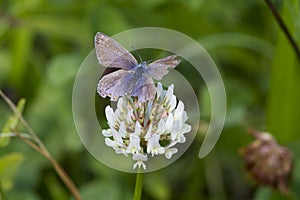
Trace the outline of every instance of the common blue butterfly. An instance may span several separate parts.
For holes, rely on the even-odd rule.
[[[173,55],[151,62],[148,66],[146,62],[138,63],[131,53],[130,53],[117,42],[105,34],[98,32],[95,37],[95,46],[97,58],[100,64],[106,67],[113,68],[119,68],[119,70],[113,72],[103,76],[100,80],[97,86],[97,93],[104,98],[108,95],[111,99],[111,101],[116,101],[121,96],[127,95],[138,97],[138,102],[143,102],[153,99],[156,91],[154,83],[152,79],[160,80],[169,72],[167,68],[175,68],[181,61],[177,59],[177,55]]]

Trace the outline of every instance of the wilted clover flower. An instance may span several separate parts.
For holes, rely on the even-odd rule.
[[[117,103],[117,107],[115,111],[109,106],[105,107],[105,112],[109,127],[109,129],[103,130],[102,133],[105,137],[105,141],[106,145],[112,147],[116,153],[126,155],[124,156],[132,155],[132,159],[136,161],[132,168],[141,167],[145,170],[146,166],[144,162],[148,160],[148,156],[166,155],[164,156],[169,159],[173,156],[172,155],[178,152],[178,149],[174,147],[177,143],[184,143],[186,139],[184,134],[191,131],[191,126],[185,123],[188,118],[182,101],[177,102],[176,96],[173,93],[174,85],[169,86],[167,90],[163,90],[162,84],[158,83],[154,100],[148,101],[141,103],[137,101],[136,97],[125,96],[120,98]]]
[[[271,134],[266,132],[259,132],[252,129],[248,132],[256,138],[251,144],[246,147],[242,148],[240,152],[243,156],[245,163],[245,167],[248,173],[259,183],[265,184],[273,187],[278,189],[281,193],[288,194],[288,183],[292,169],[292,155],[290,151],[285,147],[279,145]]]

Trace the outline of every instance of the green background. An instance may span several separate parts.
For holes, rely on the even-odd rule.
[[[178,160],[169,166],[156,172],[146,174],[144,178],[144,187],[142,199],[166,200],[171,199],[287,199],[300,199],[300,164],[299,160],[300,108],[300,65],[292,48],[281,31],[264,1],[258,0],[248,1],[232,0],[154,0],[150,1],[128,0],[51,0],[0,0],[0,87],[15,103],[21,98],[26,98],[25,117],[52,154],[66,170],[80,190],[84,200],[103,199],[132,199],[136,175],[116,171],[105,166],[91,156],[81,143],[75,129],[72,116],[72,89],[75,75],[83,60],[94,47],[94,35],[98,31],[111,35],[133,28],[151,26],[169,28],[183,33],[198,41],[209,53],[217,65],[223,77],[227,95],[227,114],[225,126],[219,141],[211,153],[203,159],[199,159],[197,155],[201,145],[203,130],[209,121],[210,113],[210,100],[201,80],[197,80],[187,68],[182,67],[182,71],[190,80],[197,93],[201,109],[201,124],[198,136],[185,154]],[[14,138],[0,148],[0,180],[7,199],[42,200],[52,199],[59,200],[72,198],[48,161],[21,141]],[[290,186],[292,191],[290,197],[284,197],[279,193],[267,187],[256,185],[243,170],[243,161],[238,152],[241,147],[246,146],[252,139],[245,131],[248,127],[271,132],[280,144],[288,146],[293,153],[295,162]],[[298,0],[276,0],[274,3],[296,41],[300,44],[300,6]],[[5,102],[0,100],[0,127],[3,127],[11,112]]]

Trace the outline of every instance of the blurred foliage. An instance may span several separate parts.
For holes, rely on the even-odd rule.
[[[19,120],[18,116],[15,114],[12,115],[14,116],[9,117],[5,124],[4,125],[3,129],[2,129],[1,133],[10,133],[12,129],[13,130],[16,130],[17,126],[18,126]],[[20,99],[17,105],[17,110],[21,113],[23,112],[25,105],[25,99]],[[10,138],[8,137],[0,137],[0,147],[1,147],[5,146],[9,144]]]
[[[2,189],[7,190],[12,188],[13,182],[13,177],[15,174],[23,159],[23,155],[19,153],[10,153],[3,156],[0,159],[0,175],[1,185]]]
[[[281,199],[287,198],[269,188],[256,186],[244,173],[242,161],[238,154],[238,149],[250,142],[250,136],[245,135],[245,129],[250,126],[259,129],[271,131],[280,143],[291,148],[296,160],[291,185],[292,194],[290,199],[300,199],[299,131],[299,84],[300,68],[299,63],[285,37],[280,31],[268,8],[263,1],[214,0],[155,0],[149,1],[127,0],[22,0],[0,0],[0,88],[16,102],[21,98],[25,98],[27,102],[24,115],[49,150],[62,165],[78,186],[84,199],[132,199],[135,175],[122,173],[107,167],[92,157],[82,145],[74,127],[71,107],[73,82],[77,71],[86,55],[93,49],[94,36],[97,31],[112,35],[131,28],[149,26],[164,27],[179,31],[192,37],[205,47],[216,63],[220,70],[226,87],[228,106],[225,128],[214,150],[205,158],[200,160],[197,156],[202,136],[197,137],[186,153],[178,160],[164,169],[144,175],[144,184],[143,199],[154,199],[158,200],[177,199]],[[8,200],[71,199],[69,193],[48,162],[18,139],[13,138],[7,146],[0,148],[0,170],[1,190]],[[275,0],[276,7],[281,12],[293,35],[300,45],[299,0]],[[206,89],[187,68],[182,67],[183,73],[191,77],[191,82],[198,92],[199,101],[201,105],[201,119],[204,124],[210,119],[210,100]],[[4,127],[11,113],[4,102],[0,100],[0,127]]]
[[[2,198],[5,190],[9,190],[13,187],[14,177],[24,158],[23,153],[10,152],[8,153],[0,156],[0,180],[1,200]],[[10,117],[9,117],[4,126],[1,132],[3,135],[11,133],[11,130],[17,128],[19,121],[19,117],[15,114],[14,114]],[[2,148],[8,145],[10,141],[10,137],[0,137],[0,148]],[[17,106],[17,110],[21,113],[23,112],[25,105],[25,101],[26,100],[22,99],[18,102]]]

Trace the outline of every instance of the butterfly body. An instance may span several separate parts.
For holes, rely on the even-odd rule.
[[[130,95],[134,89],[135,88],[139,85],[138,83],[143,81],[144,79],[143,75],[144,77],[145,75],[146,63],[142,62],[132,69],[131,70],[133,75],[128,84],[126,90],[125,95]]]
[[[100,80],[97,87],[97,92],[103,97],[109,96],[112,101],[116,101],[120,96],[129,95],[138,97],[138,102],[144,102],[153,99],[155,94],[155,86],[152,78],[159,80],[168,73],[168,68],[175,68],[180,62],[175,54],[155,61],[147,65],[146,62],[138,63],[134,57],[125,49],[121,45],[111,38],[102,33],[98,32],[95,37],[95,45],[97,57],[100,64],[110,68],[120,68],[120,69],[111,73],[104,75]]]

